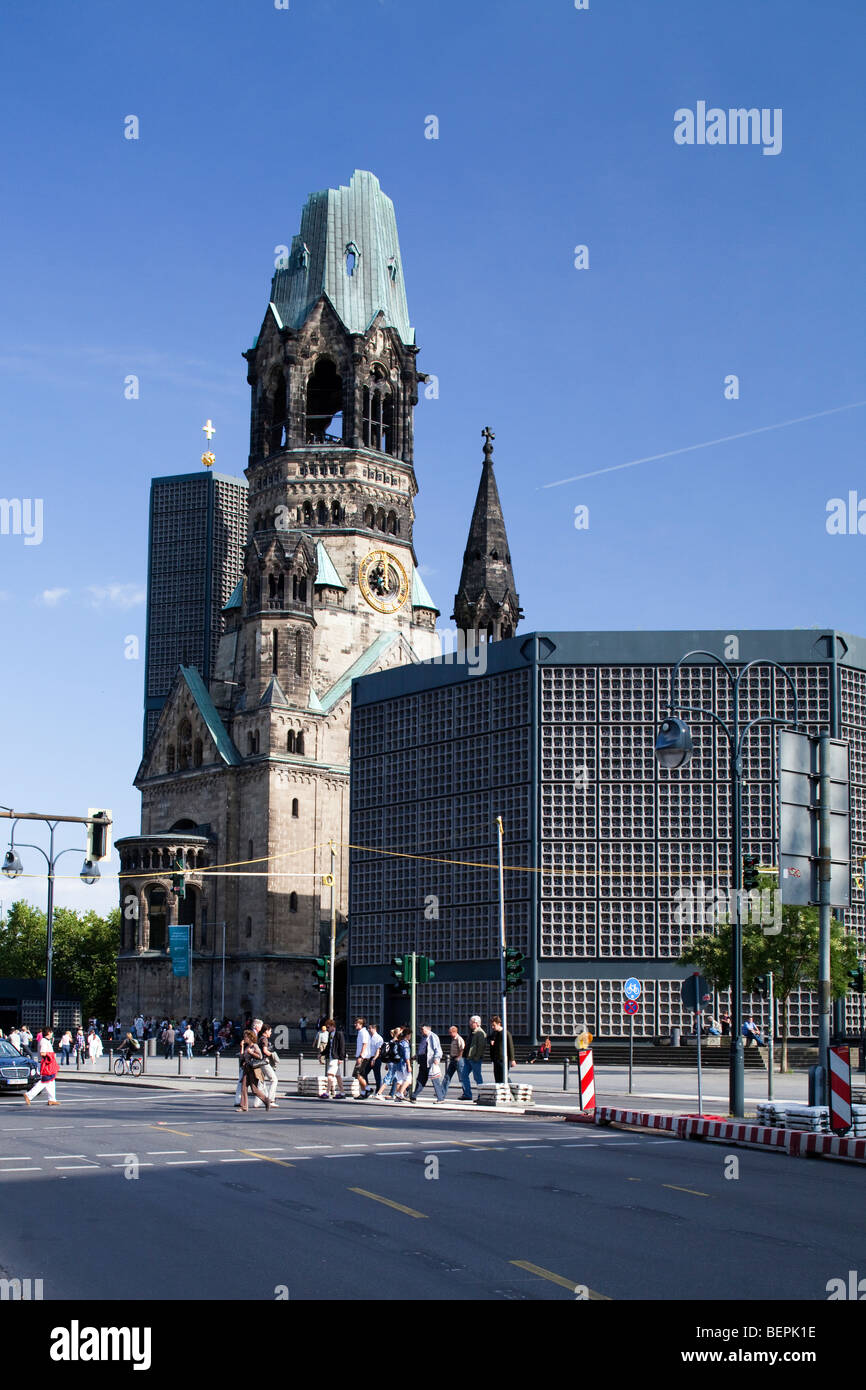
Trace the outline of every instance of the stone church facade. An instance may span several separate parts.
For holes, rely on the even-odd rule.
[[[241,581],[224,609],[224,630],[210,684],[194,667],[180,667],[134,782],[142,795],[141,834],[120,839],[122,931],[118,963],[118,1011],[123,1019],[137,1011],[186,1013],[190,981],[172,976],[167,927],[177,923],[192,927],[192,1014],[263,1012],[286,1023],[321,1009],[312,976],[312,959],[326,951],[331,892],[322,882],[330,867],[329,840],[336,843],[338,937],[344,934],[347,915],[350,693],[354,677],[437,655],[436,608],[419,574],[414,546],[413,410],[418,398],[417,349],[408,316],[394,210],[372,173],[356,171],[348,186],[311,195],[285,265],[276,271],[262,329],[246,356],[251,405],[247,536]],[[172,871],[180,855],[185,868],[185,897],[173,894]]]

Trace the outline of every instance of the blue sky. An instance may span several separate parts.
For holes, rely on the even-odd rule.
[[[309,191],[346,182],[355,167],[373,170],[394,202],[420,369],[438,375],[440,395],[416,410],[417,552],[432,594],[449,617],[481,461],[481,427],[489,424],[526,629],[837,627],[864,635],[864,535],[827,535],[827,501],[866,489],[862,450],[866,409],[836,410],[866,399],[863,338],[864,130],[862,56],[866,14],[859,0],[743,0],[683,6],[678,0],[595,0],[582,12],[569,0],[291,0],[287,11],[266,0],[151,0],[142,5],[80,0],[76,4],[6,8],[0,64],[2,151],[0,434],[3,497],[43,500],[43,542],[0,534],[4,752],[0,803],[75,814],[106,803],[121,834],[137,830],[139,799],[131,784],[140,752],[148,490],[150,477],[198,467],[204,419],[213,418],[218,470],[241,474],[248,446],[248,391],[242,357],[264,317],[276,246],[290,242]],[[676,145],[674,111],[706,106],[782,109],[782,152],[768,157],[758,145]],[[616,465],[832,409],[838,413],[623,470]],[[61,885],[58,901],[108,908],[115,888]],[[552,489],[542,484],[608,468],[598,476]],[[126,636],[141,639],[141,660],[124,659]],[[139,117],[140,139],[124,140],[124,117]],[[140,377],[140,399],[124,399],[126,375]],[[589,529],[574,529],[575,506],[589,507]],[[739,376],[739,400],[724,399],[727,375]],[[589,268],[575,269],[575,246],[589,247]],[[425,139],[426,116],[439,117],[439,139]],[[30,881],[23,892],[42,902],[45,885]]]

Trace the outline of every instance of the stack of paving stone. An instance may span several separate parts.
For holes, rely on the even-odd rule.
[[[298,1078],[297,1093],[304,1096],[322,1096],[327,1094],[328,1090],[326,1078],[318,1073],[317,1075],[303,1075]],[[344,1089],[354,1097],[358,1096],[360,1092],[357,1079],[344,1078]]]
[[[854,1138],[866,1138],[866,1104],[852,1104],[852,1128],[851,1133]]]
[[[760,1123],[786,1129],[825,1134],[830,1134],[828,1106],[811,1106],[789,1102],[775,1102],[757,1105],[758,1119]]]
[[[533,1087],[529,1085],[515,1085],[507,1086],[503,1083],[483,1084],[477,1091],[477,1103],[481,1105],[501,1105],[518,1104],[523,1106],[532,1104],[532,1095]]]

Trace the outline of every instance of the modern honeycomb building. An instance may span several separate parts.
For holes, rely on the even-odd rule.
[[[210,681],[223,627],[223,609],[242,577],[247,527],[247,481],[242,478],[202,471],[152,479],[150,496],[145,675],[144,749],[149,743],[180,666],[194,667]]]
[[[436,983],[421,987],[419,1008],[441,1029],[498,1006],[498,937],[497,814],[504,822],[507,942],[525,952],[527,983],[509,997],[509,1025],[517,1036],[571,1039],[583,1024],[605,1039],[625,1036],[621,983],[634,974],[643,986],[634,1036],[648,1040],[683,1023],[677,957],[695,929],[677,922],[675,892],[700,883],[727,888],[731,882],[729,749],[724,733],[711,719],[688,715],[696,749],[688,767],[675,773],[659,769],[653,752],[657,727],[668,711],[671,669],[690,650],[726,655],[734,669],[755,659],[781,663],[796,685],[801,728],[850,740],[853,889],[844,922],[866,944],[861,868],[866,850],[866,641],[830,630],[828,631],[534,633],[488,644],[476,667],[443,659],[363,677],[353,685],[351,751],[350,984],[350,1009],[388,1025],[403,1019],[407,1006],[390,983],[390,957],[413,949],[436,960]],[[777,729],[758,725],[749,735],[744,768],[744,851],[775,865],[778,852]],[[729,679],[721,667],[695,657],[680,670],[676,699],[730,720]],[[745,677],[740,718],[774,715],[793,720],[791,688],[781,672],[761,665]],[[790,998],[790,1036],[806,1040],[817,1035],[817,998],[803,990]],[[766,1018],[766,1004],[747,995],[744,1006],[758,1019]],[[848,1000],[848,1028],[858,1026],[857,1001]]]

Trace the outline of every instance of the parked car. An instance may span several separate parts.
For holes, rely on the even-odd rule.
[[[0,1039],[0,1092],[11,1092],[23,1090],[36,1081],[39,1075],[39,1066],[30,1056],[20,1052],[6,1039]]]

